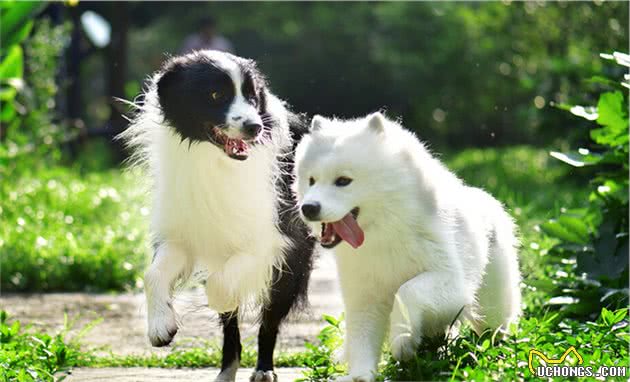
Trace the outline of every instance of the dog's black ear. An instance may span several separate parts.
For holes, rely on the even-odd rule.
[[[326,120],[323,116],[319,115],[315,115],[312,120],[311,123],[310,128],[310,132],[314,132],[320,130],[326,121]]]
[[[164,70],[157,83],[157,90],[160,106],[167,116],[168,115],[168,111],[178,104],[177,89],[182,77],[182,67],[178,64],[167,66]]]
[[[386,120],[383,114],[379,112],[374,112],[376,113],[371,114],[367,117],[368,123],[368,128],[374,132],[380,134],[384,132],[385,128]]]

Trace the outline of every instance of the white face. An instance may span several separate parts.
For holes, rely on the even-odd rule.
[[[263,125],[262,120],[256,107],[252,102],[247,100],[243,93],[243,83],[244,81],[242,69],[232,60],[225,59],[224,55],[218,54],[214,55],[210,50],[207,54],[215,59],[216,64],[226,73],[230,76],[234,85],[234,96],[226,113],[225,119],[227,128],[224,130],[224,134],[231,138],[243,139],[243,127],[245,123]]]
[[[317,116],[311,129],[312,133],[302,139],[296,150],[295,182],[293,186],[303,219],[310,227],[314,236],[321,237],[322,223],[332,223],[340,221],[351,212],[360,226],[365,225],[375,191],[372,177],[378,176],[378,166],[374,165],[374,153],[380,143],[379,134],[368,126],[368,120],[346,121],[327,120]],[[318,206],[316,212],[307,206]]]

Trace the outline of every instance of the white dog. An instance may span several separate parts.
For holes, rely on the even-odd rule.
[[[324,247],[335,249],[346,314],[345,356],[349,363],[349,375],[340,379],[346,381],[374,381],[383,340],[388,328],[392,355],[401,361],[413,355],[423,336],[443,335],[462,308],[476,330],[506,328],[520,313],[520,293],[515,231],[513,221],[498,201],[482,190],[467,186],[436,159],[413,134],[377,112],[364,118],[350,121],[329,120],[317,115],[312,121],[310,134],[304,137],[296,151],[296,181],[293,187],[304,219]]]

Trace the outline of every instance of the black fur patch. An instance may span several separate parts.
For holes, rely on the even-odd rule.
[[[273,370],[273,354],[280,325],[291,310],[306,303],[308,284],[313,264],[313,256],[315,243],[299,216],[291,189],[293,166],[293,154],[296,144],[308,130],[302,116],[289,112],[289,125],[293,146],[279,156],[278,160],[283,174],[276,183],[279,199],[276,206],[279,217],[278,229],[289,239],[290,244],[283,254],[285,258],[283,269],[274,271],[268,302],[261,310],[257,370]],[[229,74],[220,69],[212,59],[202,52],[196,52],[184,56],[172,58],[164,64],[157,86],[160,106],[166,119],[182,138],[192,141],[209,141],[217,145],[211,130],[226,123],[226,116],[236,93],[235,85]],[[253,61],[226,54],[225,58],[237,63],[243,80],[240,90],[245,98],[256,107],[264,125],[264,134],[271,139],[270,131],[280,122],[267,112],[267,83]],[[238,320],[235,314],[219,316],[224,330],[222,370],[227,368],[240,358],[241,347]],[[221,93],[220,101],[214,100],[210,95],[214,92]]]
[[[162,66],[161,75],[157,83],[159,102],[165,118],[184,140],[197,141],[209,141],[213,143],[217,143],[213,136],[212,128],[225,126],[227,113],[234,99],[236,92],[235,83],[228,73],[223,70],[214,59],[200,51],[172,58]],[[253,61],[224,53],[224,59],[234,61],[239,69],[243,80],[240,90],[247,101],[256,107],[261,116],[266,113],[266,101],[265,97],[266,81],[264,77],[257,69]],[[219,97],[214,98],[213,93]]]

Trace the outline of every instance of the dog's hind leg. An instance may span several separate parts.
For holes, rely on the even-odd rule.
[[[256,369],[250,378],[250,382],[272,382],[277,380],[274,370],[273,355],[280,324],[297,304],[305,302],[309,279],[312,266],[310,252],[300,253],[296,250],[292,250],[281,270],[274,269],[274,275],[269,294],[269,299],[263,308],[261,316],[261,324],[258,339],[258,359]]]
[[[221,313],[219,316],[223,329],[223,333],[224,337],[223,341],[222,358],[221,371],[215,381],[218,382],[231,382],[235,381],[236,374],[240,365],[240,360],[242,348],[240,340],[240,333],[238,325],[238,311],[233,311],[235,312]]]
[[[166,242],[157,247],[153,260],[146,273],[144,280],[148,319],[148,336],[153,346],[161,347],[169,344],[172,340],[178,329],[176,317],[172,304],[172,294],[175,283],[178,279],[187,277],[191,270],[190,262],[184,250],[174,244]]]

